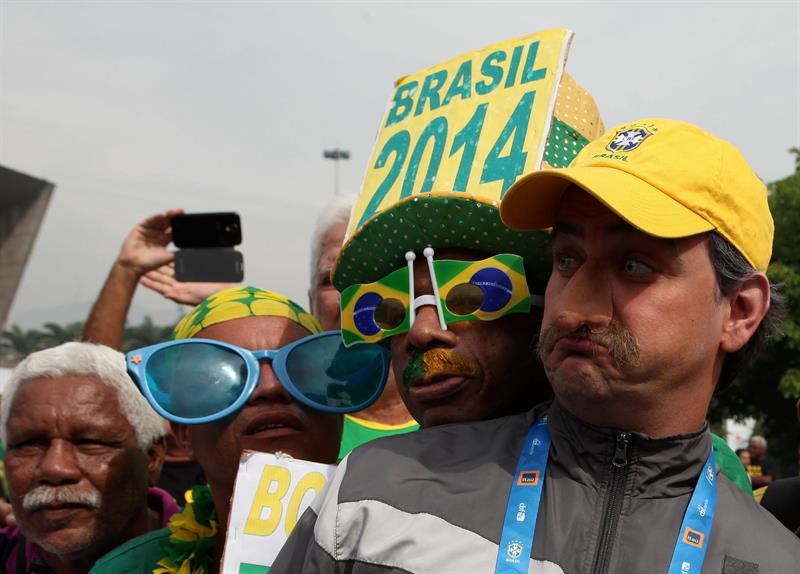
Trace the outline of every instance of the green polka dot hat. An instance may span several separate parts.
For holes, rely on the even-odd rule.
[[[533,269],[546,280],[550,267],[547,233],[542,232],[518,232],[505,227],[499,216],[499,203],[457,192],[447,193],[439,192],[410,196],[374,216],[364,224],[342,250],[334,268],[333,277],[334,286],[341,290],[352,284],[369,283],[378,280],[392,271],[406,265],[405,253],[410,250],[420,254],[429,244],[436,249],[461,248],[492,254],[509,252],[523,256],[529,269]]]

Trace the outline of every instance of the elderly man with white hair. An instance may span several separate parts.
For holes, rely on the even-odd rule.
[[[310,285],[308,291],[310,310],[325,330],[337,330],[341,328],[340,303],[340,294],[331,281],[331,271],[342,248],[351,211],[356,198],[352,196],[335,196],[321,211],[312,234],[311,249]],[[410,414],[398,391],[392,369],[384,391],[376,402],[361,412],[345,415],[342,439],[339,456],[339,461],[355,448],[377,438],[410,432],[418,429],[419,425]]]
[[[165,428],[161,419],[151,408],[127,374],[123,354],[104,346],[84,343],[68,343],[29,355],[13,372],[4,393],[0,414],[0,434],[7,448],[6,462],[12,506],[18,526],[0,529],[0,572],[75,574],[87,572],[101,555],[132,538],[164,526],[177,507],[173,499],[163,491],[150,487],[157,479],[163,461]]]
[[[754,489],[769,486],[775,478],[775,474],[774,463],[767,456],[767,441],[763,436],[755,435],[750,438],[748,447],[751,461],[747,468]]]

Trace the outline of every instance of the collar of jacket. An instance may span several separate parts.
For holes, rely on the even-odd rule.
[[[656,439],[640,433],[629,432],[626,451],[627,477],[626,491],[629,495],[647,498],[667,498],[684,495],[694,489],[699,475],[712,447],[710,432],[706,423],[699,431]],[[551,477],[565,474],[573,480],[593,488],[610,476],[614,457],[623,430],[598,427],[586,424],[569,413],[555,400],[548,410],[548,424],[552,439],[550,455],[553,471],[547,469]]]

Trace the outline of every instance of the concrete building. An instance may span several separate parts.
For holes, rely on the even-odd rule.
[[[0,166],[0,329],[5,328],[5,322],[48,204],[55,185],[49,182]]]

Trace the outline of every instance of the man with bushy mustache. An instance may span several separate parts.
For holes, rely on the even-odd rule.
[[[705,416],[714,390],[726,386],[780,322],[782,300],[765,275],[772,247],[772,225],[765,188],[733,146],[683,122],[653,119],[620,126],[581,150],[570,168],[532,173],[512,186],[501,204],[504,222],[520,232],[551,228],[552,272],[546,289],[539,354],[557,399],[519,414],[467,424],[438,425],[433,416],[419,433],[379,440],[356,450],[341,464],[326,493],[302,516],[270,573],[353,572],[376,574],[459,572],[563,574],[610,573],[728,574],[800,572],[800,546],[792,535],[721,473]],[[445,398],[447,388],[463,393],[483,369],[462,352],[470,347],[485,357],[510,341],[485,330],[511,318],[448,324],[448,303],[440,304],[459,265],[440,263],[434,287],[419,298],[420,314],[405,337],[393,335],[393,355],[422,348],[420,375],[411,358],[408,382],[423,400],[429,384]],[[440,334],[432,323],[426,349],[420,322],[426,308],[438,310]],[[502,291],[499,280],[478,279],[486,300]],[[392,276],[370,291],[387,296],[401,282]],[[535,371],[518,354],[514,366],[534,383]],[[474,328],[471,347],[456,344]],[[388,312],[379,317],[381,324],[394,325]],[[509,236],[508,249],[519,248],[519,239]],[[459,214],[464,230],[474,224]],[[467,237],[486,237],[478,230]]]
[[[0,571],[12,573],[57,574],[77,574],[87,572],[99,557],[127,540],[163,526],[178,508],[174,500],[164,491],[149,487],[157,480],[164,457],[164,428],[162,420],[149,406],[127,374],[123,355],[107,347],[85,343],[68,343],[32,354],[16,367],[5,390],[0,412],[0,432],[7,449],[6,464],[13,511],[18,526],[0,529]]]

